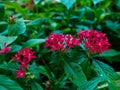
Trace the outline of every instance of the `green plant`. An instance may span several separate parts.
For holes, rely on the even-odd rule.
[[[0,81],[0,90],[11,90],[15,89],[20,90],[119,90],[120,76],[119,72],[120,70],[119,66],[120,60],[120,34],[119,30],[120,22],[120,0],[114,0],[116,1],[108,0],[59,0],[58,2],[55,0],[13,0],[13,2],[6,0],[1,0],[0,3]]]

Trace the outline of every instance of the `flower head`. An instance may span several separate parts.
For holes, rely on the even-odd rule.
[[[108,50],[111,45],[108,41],[108,37],[107,39],[106,34],[102,33],[103,32],[98,32],[94,30],[86,30],[82,31],[82,29],[78,34],[81,40],[82,38],[83,42],[82,43],[84,44],[85,48],[86,48],[90,51],[89,52],[97,53],[101,53],[100,54],[104,51]]]
[[[24,64],[26,63],[26,66],[31,60],[32,59],[37,57],[34,55],[34,51],[33,51],[28,48],[23,48],[25,49],[22,49],[16,53],[16,54],[13,58],[16,62],[16,60],[21,64],[25,63]]]
[[[7,47],[6,42],[4,44],[4,48],[0,50],[0,53],[5,54],[11,50],[11,47]]]
[[[22,49],[16,53],[16,54],[13,58],[14,60],[19,62],[20,66],[19,65],[20,70],[18,71],[16,71],[17,77],[17,78],[22,77],[24,77],[24,72],[25,74],[26,70],[28,67],[29,62],[34,58],[36,58],[35,54],[34,56],[34,51],[33,51],[28,48],[23,48],[25,49]],[[23,71],[23,69],[24,69],[24,70]]]
[[[52,51],[53,50],[57,51],[60,50],[64,50],[68,48],[73,48],[75,46],[79,45],[80,41],[80,40],[70,35],[71,34],[66,35],[60,34],[56,34],[52,33],[49,37],[48,35],[48,39],[47,37],[45,44],[45,47],[50,49]]]
[[[69,49],[69,47],[72,48],[75,46],[78,46],[80,43],[80,39],[78,38],[76,38],[72,36],[69,34],[65,36],[66,45]]]
[[[23,68],[21,66],[19,72],[18,70],[16,71],[15,72],[17,76],[16,77],[16,78],[20,78],[25,76],[25,74],[26,70],[23,70]]]

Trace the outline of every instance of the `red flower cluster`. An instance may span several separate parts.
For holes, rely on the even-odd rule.
[[[108,41],[108,37],[107,39],[106,34],[102,33],[103,32],[98,32],[94,30],[86,30],[82,31],[82,29],[78,34],[81,40],[82,38],[83,42],[81,42],[85,45],[85,49],[86,48],[90,51],[88,52],[99,53],[101,54],[103,51],[108,50],[111,45]]]
[[[0,50],[0,53],[5,54],[11,50],[11,47],[7,47],[6,42],[4,44],[4,48]]]
[[[56,34],[52,33],[49,37],[48,35],[48,39],[47,37],[45,44],[45,47],[50,49],[51,51],[54,50],[58,51],[59,50],[64,50],[68,48],[73,48],[74,46],[78,46],[80,42],[80,40],[79,39],[74,37],[69,34],[67,35],[60,34]]]
[[[32,52],[29,48],[25,48],[17,52],[15,56],[12,58],[16,61],[17,60],[18,61],[20,65],[19,69],[21,69],[19,71],[15,71],[16,75],[17,74],[16,78],[24,77],[26,70],[28,67],[28,65],[31,60],[32,59],[37,57],[35,56],[33,50]]]
[[[31,11],[35,6],[34,1],[32,0],[29,1],[24,4],[24,6],[29,8]]]

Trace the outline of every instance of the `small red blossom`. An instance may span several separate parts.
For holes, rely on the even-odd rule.
[[[20,70],[18,71],[19,70],[15,71],[15,72],[17,76],[16,77],[16,78],[20,78],[25,76],[25,74],[26,70],[23,70],[21,66],[20,65]]]
[[[27,68],[29,63],[28,59],[27,61],[26,58],[23,58],[23,60],[19,60],[20,66],[23,66],[21,67]]]
[[[60,50],[64,50],[68,48],[73,48],[74,46],[78,46],[80,42],[80,40],[70,35],[71,34],[66,35],[60,34],[56,34],[52,33],[49,37],[48,35],[48,39],[47,37],[45,44],[45,47],[50,49],[51,51],[55,50],[56,51]]]
[[[24,62],[29,63],[31,60],[32,59],[36,58],[35,54],[34,56],[34,51],[33,51],[28,48],[25,48],[17,52],[15,56],[14,55],[13,59],[18,61],[19,63]]]
[[[31,1],[25,3],[24,6],[27,7],[31,10],[35,7],[34,1],[33,0],[29,0]]]
[[[31,60],[37,57],[34,55],[34,51],[33,51],[28,48],[23,48],[25,49],[22,49],[16,53],[16,54],[13,58],[14,60],[19,62],[20,66],[20,71],[16,71],[16,75],[17,73],[19,79],[20,74],[22,78],[22,74],[24,77],[24,72],[25,74],[27,67],[28,69],[28,65]],[[26,70],[22,70],[23,69],[24,69]]]
[[[0,50],[0,53],[5,54],[11,50],[11,47],[7,47],[6,42],[4,44],[4,48]]]
[[[109,50],[109,48],[111,45],[108,41],[108,37],[107,39],[106,34],[103,33],[98,31],[92,30],[86,30],[82,31],[82,29],[78,34],[81,40],[84,40],[82,42],[89,51],[90,52],[96,53],[100,53],[100,54],[104,51]]]
[[[74,37],[69,34],[68,35],[67,34],[65,38],[67,47],[73,48],[74,46],[78,46],[80,43],[80,39]]]
[[[61,34],[55,34],[53,33],[49,36],[48,37],[46,40],[45,45],[46,48],[50,48],[51,52],[53,50],[57,50],[55,51],[62,49],[60,50],[64,50],[64,46],[63,42],[64,42],[65,35]]]

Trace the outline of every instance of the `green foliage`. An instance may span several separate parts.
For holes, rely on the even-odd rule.
[[[104,0],[92,0],[94,4],[95,5],[96,5],[102,1]]]
[[[0,4],[0,21],[3,20],[5,12],[5,9],[3,4]]]
[[[41,20],[42,21],[39,17],[38,19],[33,20],[27,24],[28,26],[37,25],[41,24]]]
[[[98,76],[102,77],[103,82],[104,81],[107,81],[108,83],[108,85],[107,85],[109,89],[110,90],[117,90],[116,83],[115,83],[111,80],[115,80],[115,77],[117,80],[117,75],[113,68],[104,63],[97,60],[93,60],[93,65],[95,68],[98,75]],[[103,85],[104,85],[104,84],[103,83]]]
[[[19,51],[22,47],[23,46],[17,45],[12,45],[12,47],[11,52],[15,52]]]
[[[11,71],[14,71],[18,69],[17,66],[18,68],[18,64],[13,63],[12,60],[10,62],[12,63],[8,63],[4,61],[3,64],[0,65],[0,69],[6,70],[9,71],[7,70]]]
[[[7,77],[3,75],[0,75],[0,89],[3,90],[11,90],[15,89],[19,90],[23,90],[16,82]]]
[[[32,86],[32,89],[30,90],[45,90],[40,86],[41,85],[35,82]]]
[[[46,70],[45,66],[40,65],[42,66],[38,66],[34,63],[31,65],[30,66],[29,70],[34,76],[35,74],[35,78],[39,78],[39,73],[40,73],[48,77],[49,77],[49,75],[47,69]]]
[[[39,65],[36,69],[38,73],[39,72],[44,75],[48,77],[50,77],[46,68],[47,67],[41,65],[40,67]]]
[[[58,0],[60,1],[52,0],[14,0],[13,2],[9,0],[1,0],[0,9],[0,51],[5,51],[5,48],[10,47],[11,47],[10,53],[4,54],[0,54],[0,90],[119,90],[120,86],[120,76],[119,74],[120,70],[119,66],[120,62],[120,42],[119,44],[120,38],[120,0],[114,0],[116,1],[110,0]],[[49,35],[52,33],[70,34],[77,38],[78,38],[77,33],[81,30],[89,30],[91,29],[105,33],[108,38],[111,45],[110,50],[104,51],[102,54],[98,55],[98,53],[91,53],[87,51],[86,47],[82,44],[71,49],[56,51],[49,50],[45,48],[45,42]],[[17,60],[13,60],[13,56],[20,50],[24,48],[30,48],[35,54],[36,58],[31,60],[27,67],[25,75],[23,78],[15,78],[15,71],[19,69],[20,64]],[[7,43],[6,47],[4,45],[5,41]],[[27,56],[31,57],[31,54]],[[22,57],[19,58],[22,59]]]
[[[26,31],[26,26],[23,19],[20,19],[16,20],[15,24],[9,24],[8,27],[8,35],[11,36],[16,36],[22,34]]]
[[[9,37],[3,36],[0,35],[0,40],[1,38],[0,43],[0,47],[3,48],[5,41],[7,44],[8,45],[14,42],[17,38],[17,36],[13,36]]]
[[[37,4],[42,0],[33,0],[35,4]]]
[[[118,89],[115,83],[114,82],[110,82],[108,85],[109,90],[118,90]]]
[[[96,71],[98,75],[103,77],[105,81],[106,79],[108,82],[112,79],[110,78],[114,78],[116,74],[113,68],[102,62],[97,60],[93,60],[93,66],[94,66]]]
[[[78,64],[74,63],[67,63],[66,61],[64,68],[65,72],[67,76],[75,85],[80,86],[82,84],[87,81],[85,76],[84,73],[83,73],[81,68]]]
[[[117,22],[113,22],[109,20],[106,21],[106,26],[111,30],[117,33],[118,35],[120,33],[119,28],[120,30],[120,24]]]
[[[62,4],[63,3],[65,5],[68,10],[72,7],[76,0],[60,0]]]
[[[27,17],[26,10],[21,7],[20,4],[19,4],[16,2],[10,2],[6,1],[5,3],[4,1],[4,5],[8,8],[14,9],[20,13],[24,16]]]
[[[120,52],[113,49],[106,51],[101,54],[101,56],[106,57],[110,57],[118,55],[120,55]]]
[[[42,43],[45,42],[45,39],[31,39],[27,41],[26,41],[23,46],[24,47],[29,47],[30,48]]]
[[[7,22],[3,21],[1,21],[0,24],[1,31],[0,32],[3,32],[7,27]]]
[[[104,80],[103,79],[102,77],[96,77],[91,80],[86,82],[80,86],[77,90],[93,90],[98,87],[97,86],[97,85]]]
[[[120,10],[120,0],[116,0],[116,5]]]

